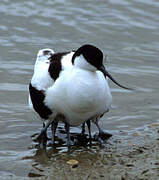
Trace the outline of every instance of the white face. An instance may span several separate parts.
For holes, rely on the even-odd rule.
[[[77,56],[74,61],[74,65],[77,67],[88,70],[92,71],[96,71],[98,69],[86,61],[86,59],[82,56],[84,55],[79,55],[81,56]]]
[[[52,57],[50,56],[54,54],[54,51],[51,49],[43,49],[39,50],[39,51],[37,55],[37,61],[40,62],[38,61],[43,62],[47,62],[48,61],[49,63],[49,58]]]

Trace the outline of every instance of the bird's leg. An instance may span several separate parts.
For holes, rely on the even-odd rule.
[[[44,135],[44,139],[46,139],[46,142],[49,138],[47,136],[47,131],[45,131],[43,137]],[[45,123],[43,123],[43,128],[45,128]]]
[[[50,126],[51,122],[49,122],[51,121],[47,122],[46,126],[43,122],[43,128],[42,128],[40,133],[37,138],[37,139],[41,145],[42,142],[43,146],[47,145],[46,144],[47,138],[46,132],[48,127]]]
[[[45,147],[48,139],[47,134],[47,130],[43,132],[43,137],[42,135],[41,141],[42,147]],[[43,123],[43,128],[45,128],[45,123]]]
[[[85,133],[85,122],[84,122],[81,127],[82,129],[81,133],[83,137]]]
[[[111,137],[112,135],[112,134],[105,132],[101,129],[98,123],[98,119],[97,121],[96,119],[95,124],[97,127],[99,131],[99,135],[97,135],[101,138],[107,139]]]
[[[65,123],[65,128],[67,135],[67,146],[70,146],[71,145],[70,138],[70,125],[67,123]]]
[[[92,140],[91,135],[91,122],[92,121],[88,120],[86,122],[88,129],[89,137],[90,145],[91,143],[91,138]]]
[[[52,134],[52,145],[56,144],[55,143],[55,137],[56,131],[58,124],[58,122],[53,121],[51,126]]]

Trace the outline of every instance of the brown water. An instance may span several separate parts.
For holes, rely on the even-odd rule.
[[[108,57],[106,64],[108,70],[121,84],[136,88],[136,90],[132,92],[121,89],[110,82],[113,98],[113,103],[111,111],[102,118],[101,125],[111,133],[115,135],[114,139],[120,135],[121,131],[127,134],[127,139],[132,132],[140,132],[144,133],[148,124],[159,122],[159,21],[159,2],[155,0],[137,0],[131,1],[121,0],[103,0],[99,1],[83,0],[77,2],[72,0],[67,1],[63,0],[54,1],[50,0],[44,1],[40,0],[30,1],[22,1],[1,0],[0,5],[0,176],[6,179],[14,178],[19,179],[30,177],[38,177],[40,173],[47,175],[51,162],[58,165],[59,159],[55,156],[70,157],[64,153],[67,149],[65,146],[59,147],[54,150],[49,150],[49,157],[38,149],[31,136],[40,131],[42,124],[39,118],[35,117],[34,113],[28,109],[28,84],[32,75],[36,56],[39,49],[48,47],[58,51],[64,51],[78,48],[81,44],[90,43],[100,47]],[[92,159],[89,148],[79,147],[74,147],[73,152],[79,156],[81,150],[85,152],[84,158]],[[79,128],[75,128],[74,131],[79,131]],[[93,132],[97,131],[93,126]]]

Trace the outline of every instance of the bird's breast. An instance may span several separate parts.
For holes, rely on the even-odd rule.
[[[48,106],[53,108],[58,112],[64,115],[70,124],[71,125],[78,125],[95,115],[103,113],[108,109],[111,104],[111,95],[109,87],[107,81],[104,77],[102,73],[96,73],[78,70],[77,71],[65,72],[64,72],[54,84],[53,87],[49,88],[47,92],[46,102]]]
[[[104,106],[109,106],[111,99],[111,95],[109,87],[107,81],[104,77],[102,73],[94,72],[88,72],[82,71],[80,74],[75,76],[71,79],[70,78],[69,84],[67,90],[70,108],[71,107],[74,111],[81,112],[96,111],[96,109],[102,109],[106,107]]]

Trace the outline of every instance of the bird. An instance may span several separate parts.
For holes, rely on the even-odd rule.
[[[29,99],[30,105],[39,115],[47,123],[43,123],[43,127],[40,134],[39,134],[38,138],[44,145],[47,138],[46,133],[47,129],[51,124],[52,136],[52,146],[55,142],[55,135],[59,120],[65,124],[65,129],[67,133],[67,143],[68,147],[71,143],[70,138],[70,126],[77,126],[82,125],[82,131],[84,131],[85,123],[86,123],[88,127],[89,137],[91,141],[91,121],[96,125],[99,131],[99,137],[103,135],[111,138],[112,135],[102,130],[98,123],[103,114],[109,111],[112,101],[112,97],[110,89],[107,80],[109,78],[116,84],[121,87],[126,89],[130,89],[118,83],[106,70],[103,64],[103,52],[98,48],[93,45],[85,44],[80,47],[76,50],[69,51],[56,53],[51,49],[43,49],[38,52],[37,57],[34,68],[34,73],[29,85]]]
[[[54,50],[47,48],[38,51],[36,61],[34,67],[34,71],[33,75],[29,84],[29,107],[35,111],[40,117],[43,121],[43,127],[40,134],[38,135],[37,140],[41,143],[39,144],[45,145],[46,142],[48,138],[47,137],[46,132],[51,123],[50,117],[53,113],[51,109],[46,105],[44,101],[45,97],[45,93],[48,88],[53,85],[59,74],[61,70],[65,68],[65,69],[70,67],[71,65],[72,67],[71,59],[73,52],[69,52],[55,53]],[[50,66],[51,62],[50,63],[50,58],[51,56],[57,66]],[[63,57],[65,57],[64,61],[62,61]],[[52,123],[53,127],[54,123]]]
[[[67,133],[67,143],[68,147],[71,143],[70,138],[70,126],[78,126],[87,123],[89,132],[89,136],[91,139],[90,122],[91,121],[95,123],[99,131],[99,135],[105,134],[111,136],[109,133],[105,133],[100,127],[98,123],[101,117],[104,113],[108,112],[111,106],[112,102],[112,97],[109,85],[108,84],[107,78],[111,79],[114,83],[121,87],[126,89],[130,89],[118,83],[105,68],[103,64],[103,53],[100,49],[93,45],[87,44],[83,45],[74,52],[73,51],[71,55],[68,59],[64,58],[62,60],[66,66],[62,70],[61,65],[57,65],[56,59],[53,54],[50,58],[50,66],[48,71],[50,72],[50,76],[55,80],[53,85],[46,89],[44,103],[53,113],[51,114],[52,124],[53,144],[54,142],[54,138],[58,122],[55,117],[61,116],[62,120],[65,124],[65,129]],[[55,72],[59,72],[56,74]]]
[[[41,132],[41,133],[37,139],[40,141],[44,141],[42,143],[44,144],[47,138],[46,131],[48,124],[45,125],[45,120],[47,120],[49,116],[52,112],[43,102],[45,97],[45,90],[49,87],[54,83],[52,78],[49,76],[48,69],[50,64],[50,60],[49,59],[52,54],[54,54],[54,52],[52,49],[46,48],[38,51],[36,61],[34,67],[34,71],[33,75],[29,84],[29,107],[37,112],[43,121],[43,128]]]

